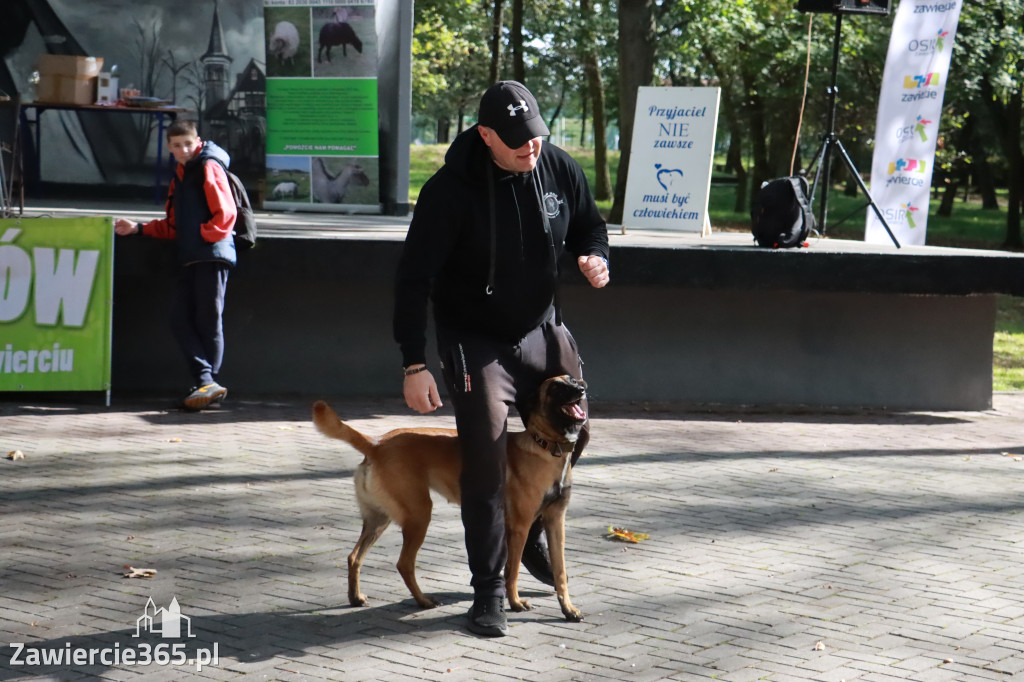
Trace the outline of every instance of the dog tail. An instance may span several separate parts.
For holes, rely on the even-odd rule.
[[[326,436],[347,442],[366,457],[372,457],[375,450],[375,443],[371,439],[344,423],[330,407],[323,401],[317,401],[313,406],[313,421],[318,430]]]

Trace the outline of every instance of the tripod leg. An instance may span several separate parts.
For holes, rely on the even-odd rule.
[[[813,204],[816,193],[821,172],[821,167],[823,158],[828,148],[828,135],[823,138],[821,145],[814,155],[813,160],[805,172],[810,172],[811,169],[815,169],[814,179],[811,186],[809,201]]]
[[[871,195],[867,187],[842,143],[837,139],[835,143],[848,169],[857,182],[861,190],[867,198],[869,204],[886,231],[897,248],[901,248],[901,246]]]

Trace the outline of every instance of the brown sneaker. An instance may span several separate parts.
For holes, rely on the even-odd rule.
[[[183,407],[188,410],[194,411],[198,411],[208,407],[211,403],[222,400],[227,395],[227,389],[215,382],[192,389],[194,390],[183,400]]]

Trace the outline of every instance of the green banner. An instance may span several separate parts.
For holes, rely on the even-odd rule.
[[[378,48],[376,0],[263,0],[266,47],[266,160],[264,209],[380,213],[380,124],[378,108]]]
[[[110,389],[113,261],[113,220],[108,217],[93,218],[45,218],[0,220],[0,391],[55,391],[106,390]]]
[[[358,156],[377,156],[379,152],[377,97],[377,81],[373,79],[268,79],[266,87],[267,103],[267,153],[273,155]]]

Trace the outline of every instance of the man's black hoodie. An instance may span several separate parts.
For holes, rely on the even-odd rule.
[[[597,255],[607,259],[609,254],[606,226],[592,198],[582,169],[567,153],[545,142],[533,173],[510,173],[496,166],[475,125],[456,137],[446,154],[444,166],[424,185],[418,198],[397,271],[395,294],[394,335],[402,350],[403,366],[425,362],[426,298],[432,297],[436,324],[451,331],[477,334],[505,342],[515,342],[552,315],[557,273],[555,263],[566,249],[575,256]],[[541,205],[547,212],[551,235],[546,234]]]

